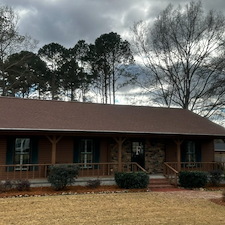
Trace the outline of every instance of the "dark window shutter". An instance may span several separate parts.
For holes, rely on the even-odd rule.
[[[183,142],[185,143],[182,143],[181,148],[181,162],[185,162],[186,161],[185,156],[186,158],[186,148],[187,142]]]
[[[30,164],[38,164],[38,138],[34,137],[36,138],[32,137],[34,138],[31,138],[30,149],[31,147],[31,153]],[[38,166],[31,166],[30,169],[31,171],[35,170],[36,171],[38,170]]]
[[[38,138],[32,138],[31,141],[31,159],[30,163],[33,164],[38,164]]]
[[[202,161],[201,156],[201,144],[200,143],[196,143],[196,160],[197,162],[201,162]]]
[[[7,146],[6,159],[6,163],[7,165],[11,165],[14,164],[14,156],[15,142],[15,138],[8,138],[7,141]],[[15,169],[12,167],[7,167],[7,171],[12,171]]]
[[[75,163],[79,163],[79,144],[80,140],[79,139],[75,139],[74,144],[73,158],[73,162]]]
[[[6,160],[6,164],[12,164],[14,163],[13,160],[15,145],[15,139],[13,138],[8,138],[7,143],[7,147]]]
[[[94,156],[93,160],[94,158],[93,162],[95,163],[99,163],[100,159],[100,144],[99,140],[94,140]]]
[[[100,144],[99,140],[95,139],[94,138],[93,145],[94,143],[93,156],[93,163],[99,163],[100,155]],[[94,166],[95,169],[99,169],[99,166],[97,165]]]

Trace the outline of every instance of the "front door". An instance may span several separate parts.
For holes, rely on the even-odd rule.
[[[132,162],[136,162],[138,164],[142,167],[144,168],[145,166],[145,158],[144,147],[144,143],[141,141],[133,141],[131,147],[131,160]]]

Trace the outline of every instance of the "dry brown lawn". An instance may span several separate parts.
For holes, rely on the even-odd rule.
[[[181,192],[179,194],[173,193],[165,193],[143,192],[141,193],[128,193],[106,194],[88,194],[74,195],[56,196],[17,198],[4,198],[0,199],[0,225],[17,224],[15,225],[24,224],[22,225],[30,224],[34,225],[39,224],[58,224],[62,225],[77,224],[92,224],[105,225],[118,224],[122,225],[127,224],[132,224],[139,225],[146,224],[155,225],[159,224],[174,225],[203,225],[207,224],[217,225],[221,225],[225,224],[225,207],[215,204],[208,199],[200,198],[192,198],[183,196]]]

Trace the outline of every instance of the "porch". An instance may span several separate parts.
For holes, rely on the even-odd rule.
[[[55,164],[54,165],[77,165],[79,168],[79,173],[78,178],[81,179],[99,179],[99,178],[103,179],[114,178],[114,174],[117,172],[134,172],[141,171],[149,173],[137,163],[133,162],[124,162],[118,163],[106,162],[104,163],[94,163],[84,164],[80,163],[66,164]],[[52,166],[53,164],[30,164],[17,165],[0,165],[0,180],[18,180],[22,179],[27,180],[42,180],[46,180],[49,172],[49,167]],[[163,173],[162,175],[166,177],[170,182],[172,184],[176,186],[178,185],[178,175],[179,171],[202,171],[209,172],[213,170],[225,170],[225,162],[222,163],[218,162],[197,162],[193,163],[181,162],[180,164],[176,162],[164,162]],[[154,174],[149,174],[150,176],[154,176]]]
[[[78,177],[83,178],[87,177],[94,178],[114,177],[114,174],[119,171],[122,172],[134,172],[141,171],[148,172],[138,164],[134,162],[124,163],[126,162],[118,163],[112,163],[106,162],[108,163],[88,163],[82,164],[84,163],[62,164],[38,164],[8,165],[0,165],[0,181],[3,180],[18,180],[22,179],[27,180],[42,179],[46,179],[48,175],[50,166],[55,165],[75,165],[79,167],[79,173]]]
[[[193,142],[189,137],[184,140],[165,138],[157,138],[138,136],[131,137],[91,136],[83,136],[75,137],[70,135],[66,136],[50,136],[40,135],[38,136],[10,136],[7,140],[4,136],[0,140],[0,144],[2,147],[2,164],[0,164],[0,180],[14,180],[25,179],[29,180],[42,179],[47,179],[50,165],[77,165],[79,168],[79,178],[105,178],[114,177],[115,172],[130,172],[143,171],[150,174],[163,174],[172,184],[177,185],[178,176],[178,172],[182,170],[196,170],[211,171],[225,166],[218,163],[213,163],[214,157],[213,139],[207,139],[207,141],[203,138],[196,138]],[[28,148],[25,149],[21,143],[29,143]],[[182,162],[182,160],[188,160],[189,158],[194,162]],[[19,148],[16,144],[20,143]],[[4,161],[5,155],[7,160]]]
[[[220,170],[225,171],[225,162],[179,162],[181,163],[175,162],[164,162],[164,168],[163,172],[164,176],[168,179],[170,183],[176,186],[178,185],[178,175],[180,171],[198,171],[209,172],[215,170]]]

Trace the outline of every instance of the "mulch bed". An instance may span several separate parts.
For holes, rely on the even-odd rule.
[[[150,191],[155,192],[171,192],[178,191],[182,191],[186,190],[187,192],[187,189],[171,187],[172,188],[150,188]]]
[[[138,192],[146,192],[150,190],[146,189],[122,189],[117,186],[112,185],[108,186],[107,185],[105,186],[100,186],[96,188],[92,188],[84,186],[70,186],[65,189],[66,190],[58,191],[55,190],[51,187],[33,187],[28,191],[22,191],[20,192],[16,190],[8,190],[10,191],[0,193],[0,198],[13,197],[22,197],[37,196],[66,195],[82,194],[99,193],[119,193]]]
[[[209,186],[205,188],[207,189],[205,190],[212,191],[225,191],[225,184],[221,184],[220,186],[216,187]],[[215,203],[220,205],[225,206],[225,198],[221,197],[221,198],[210,199],[211,201]]]
[[[59,191],[54,190],[52,187],[31,187],[29,191],[25,191],[9,190],[10,191],[0,193],[0,198],[13,197],[23,197],[36,196],[57,195],[81,194],[100,193],[115,193],[126,192],[124,193],[133,192],[147,192],[151,191],[158,192],[165,192],[178,191],[182,191],[185,189],[179,188],[155,188],[135,189],[122,189],[120,188],[116,185],[103,185],[96,188],[91,188],[87,186],[68,186],[65,190]]]
[[[105,186],[100,186],[96,188],[92,188],[85,186],[70,186],[65,189],[65,190],[61,191],[57,191],[55,190],[51,187],[33,187],[28,191],[24,191],[20,192],[16,190],[12,190],[5,192],[0,193],[0,198],[9,198],[20,197],[41,196],[46,196],[67,195],[85,194],[104,193],[121,193],[142,192],[167,192],[184,191],[188,191],[187,189],[179,188],[167,188],[135,189],[122,189],[115,185],[107,185]],[[220,198],[211,199],[209,200],[213,202],[220,205],[225,206],[225,202],[222,197]],[[204,189],[207,191],[214,191],[225,190],[225,188],[223,187],[208,187]]]
[[[218,198],[220,199],[210,199],[210,201],[212,201],[214,203],[221,205],[225,207],[225,200],[224,202],[223,198]]]

